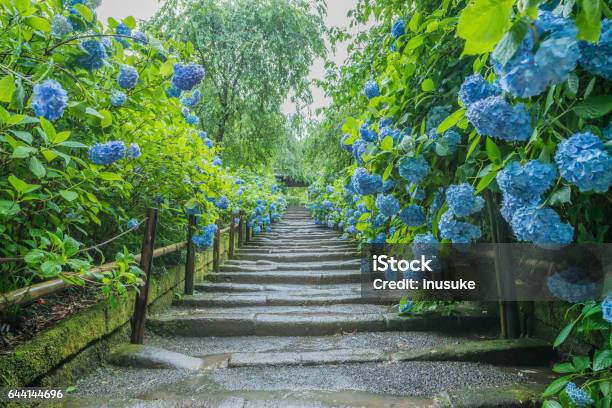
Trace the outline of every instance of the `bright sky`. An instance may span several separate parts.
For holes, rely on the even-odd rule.
[[[139,20],[144,20],[150,18],[159,7],[159,0],[103,0],[101,6],[97,9],[97,13],[100,19],[105,22],[108,17],[113,17],[118,20],[131,15]],[[325,20],[325,24],[329,27],[332,26],[348,28],[349,22],[347,15],[348,11],[355,7],[357,0],[327,0],[328,6],[328,14]],[[312,88],[314,103],[310,107],[311,114],[314,115],[315,109],[325,106],[330,102],[325,96],[323,91],[313,85]],[[318,60],[313,63],[310,75],[310,79],[320,79],[324,77],[324,61]],[[335,55],[330,58],[338,64],[342,64],[347,57],[346,44],[342,44],[337,47]],[[282,110],[287,114],[291,114],[295,112],[295,108],[290,102],[286,102]],[[359,28],[351,30],[354,35]]]

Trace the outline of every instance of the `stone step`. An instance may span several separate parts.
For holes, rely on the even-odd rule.
[[[268,260],[259,260],[255,261],[243,260],[231,260],[224,263],[220,270],[224,272],[255,272],[278,271],[336,271],[355,270],[359,271],[361,264],[360,260],[317,261],[285,262],[276,262]]]
[[[360,256],[360,252],[348,252],[343,251],[339,252],[314,252],[292,253],[280,253],[276,252],[271,254],[246,254],[242,252],[237,253],[231,260],[253,260],[254,258],[257,260],[267,260],[275,262],[302,262],[307,261],[311,262],[328,261],[337,261],[358,259]]]
[[[253,242],[276,242],[274,243],[285,241],[304,241],[307,243],[310,241],[336,241],[343,242],[338,238],[338,234],[330,233],[322,233],[318,233],[306,234],[284,234],[276,236],[270,234],[269,236],[263,235],[256,236],[253,240]]]
[[[331,306],[286,307],[273,306],[241,308],[209,309],[191,309],[187,311],[176,309],[169,313],[151,317],[147,322],[147,326],[159,334],[185,336],[245,336],[252,335],[275,336],[317,336],[348,332],[401,331],[429,331],[433,330],[452,331],[494,327],[497,323],[497,319],[481,315],[445,316],[419,316],[403,317],[389,312],[387,307],[372,305],[335,305]]]
[[[287,293],[280,291],[265,291],[245,293],[222,294],[216,293],[200,293],[174,300],[173,305],[183,307],[235,307],[258,306],[301,306],[322,305],[345,304],[355,304],[374,303],[369,299],[365,299],[358,294],[351,291],[344,292],[334,291],[312,291],[295,291],[295,293]],[[382,305],[383,300],[379,301]]]
[[[356,246],[348,241],[334,240],[328,240],[327,242],[315,241],[309,243],[305,242],[301,244],[293,242],[284,242],[280,244],[268,243],[270,242],[264,243],[260,242],[258,243],[251,242],[242,248],[246,249],[264,249],[281,248],[284,250],[301,250],[312,251],[320,248],[332,250],[342,250],[348,248],[356,248]]]
[[[358,252],[356,246],[352,245],[345,245],[347,246],[321,247],[311,248],[307,247],[297,248],[277,248],[270,246],[255,248],[253,248],[246,246],[236,250],[234,255],[243,255],[256,256],[262,254],[266,255],[281,254],[299,254],[310,253],[314,251],[321,254],[344,252]]]
[[[331,292],[344,292],[361,293],[361,284],[342,284],[334,285],[330,284],[322,285],[313,284],[309,285],[299,284],[251,284],[216,282],[203,282],[195,284],[196,290],[204,292],[237,293],[242,293],[268,291],[281,291],[287,293],[309,291],[315,295],[327,294]]]
[[[281,283],[304,284],[326,284],[359,283],[361,280],[361,272],[347,270],[345,271],[330,271],[324,272],[302,271],[284,271],[264,272],[260,271],[240,272],[228,272],[212,273],[205,276],[205,280],[215,282],[240,283]]]

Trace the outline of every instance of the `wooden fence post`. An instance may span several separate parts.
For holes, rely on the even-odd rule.
[[[188,227],[187,238],[187,256],[185,270],[185,278],[184,295],[193,295],[194,285],[195,254],[195,246],[192,239],[196,225],[196,215],[189,215],[187,229]]]
[[[144,337],[144,330],[145,326],[149,287],[156,232],[158,210],[154,208],[148,208],[141,255],[140,267],[145,273],[146,277],[144,286],[140,288],[136,298],[132,323],[131,344],[142,344]]]
[[[220,227],[220,223],[218,220],[217,225],[217,232],[216,230],[213,246],[213,272],[219,272],[220,266],[220,239],[221,235],[220,232],[221,228]]]
[[[243,246],[244,240],[244,217],[242,213],[241,212],[239,220],[239,224],[238,229],[239,227],[238,244],[238,248],[240,248]]]
[[[230,259],[233,257],[234,253],[235,233],[235,224],[233,216],[230,224],[229,237],[228,258]]]

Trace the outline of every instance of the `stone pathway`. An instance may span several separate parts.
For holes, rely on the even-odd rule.
[[[545,370],[508,367],[508,355],[524,355],[525,363],[541,360],[550,348],[539,341],[515,342],[495,342],[497,320],[476,310],[467,310],[457,316],[400,317],[387,305],[366,303],[360,296],[359,254],[355,243],[339,240],[338,233],[315,226],[304,209],[290,209],[281,222],[274,225],[273,232],[260,235],[215,273],[209,275],[206,282],[198,284],[196,295],[176,300],[173,308],[164,314],[149,317],[145,348],[123,347],[114,351],[110,359],[113,364],[101,368],[77,384],[79,397],[65,406],[159,407],[432,407],[434,395],[453,393],[466,388],[482,388],[536,382]]]

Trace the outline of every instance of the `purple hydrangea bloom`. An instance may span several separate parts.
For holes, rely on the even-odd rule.
[[[602,28],[600,38],[596,44],[585,41],[580,41],[581,52],[580,65],[587,71],[592,74],[600,76],[612,82],[612,19],[604,19],[602,23]]]
[[[392,35],[394,39],[396,39],[405,34],[405,30],[406,24],[405,20],[401,19],[397,19],[392,26],[391,31],[391,35]]]
[[[444,239],[450,240],[453,244],[467,244],[481,237],[482,233],[481,228],[470,223],[456,220],[451,212],[447,211],[441,217],[439,225],[440,236]]]
[[[124,158],[126,153],[126,149],[125,144],[121,141],[108,141],[110,142],[96,144],[90,149],[89,153],[89,157],[91,161],[95,164],[100,165],[109,165],[119,160]]]
[[[120,107],[124,105],[127,101],[127,96],[124,92],[116,90],[110,95],[110,100],[111,106],[116,107]]]
[[[581,407],[586,407],[591,405],[595,402],[590,396],[587,392],[580,388],[573,382],[569,382],[566,386],[565,391],[568,396],[576,406]]]
[[[174,70],[172,80],[172,84],[178,88],[184,91],[189,91],[201,83],[204,77],[204,69],[199,65],[191,63],[185,65],[178,63],[174,65]]]
[[[371,195],[381,191],[382,187],[382,179],[380,175],[370,175],[367,170],[362,167],[358,167],[355,171],[352,177],[352,182],[353,186],[357,194],[364,195]]]
[[[555,155],[555,159],[561,175],[564,179],[578,187],[581,192],[593,191],[603,193],[607,191],[612,183],[612,159],[600,139],[590,132],[577,133],[559,144]]]
[[[464,183],[457,185],[450,185],[446,192],[446,200],[450,212],[454,215],[460,217],[468,216],[481,210],[484,205],[484,200],[480,197],[475,195],[475,191],[474,187],[466,183]]]
[[[562,222],[558,214],[552,208],[526,207],[516,209],[511,220],[511,226],[516,238],[520,241],[531,242],[542,247],[554,247],[571,243],[573,239],[574,229],[570,224]]]
[[[119,74],[117,78],[117,82],[121,88],[126,89],[131,89],[135,88],[138,82],[139,76],[138,71],[133,67],[127,64],[123,64],[120,69]]]
[[[408,156],[404,156],[399,162],[399,172],[400,176],[410,182],[414,183],[418,183],[424,179],[429,172],[429,165],[422,156],[416,157]]]
[[[508,142],[517,141],[526,141],[530,137],[532,132],[531,117],[524,104],[520,103],[512,107],[506,100],[499,96],[495,96],[477,101],[468,107],[466,115],[468,119],[476,129],[480,135],[488,135],[492,137],[501,139]]]
[[[459,98],[466,107],[477,101],[493,96],[497,96],[501,95],[501,89],[496,85],[490,83],[486,80],[478,73],[466,77],[459,91]]]
[[[416,204],[412,204],[405,208],[401,211],[399,216],[403,223],[411,227],[416,227],[421,225],[425,223],[426,219],[425,214],[422,207]]]
[[[41,116],[50,121],[54,121],[62,117],[68,102],[68,97],[67,93],[57,81],[50,79],[40,84],[35,85],[33,91],[33,96],[31,105],[37,117],[41,117]]]
[[[71,33],[74,29],[72,25],[66,17],[60,14],[54,16],[51,27],[51,34],[55,37],[61,38],[66,36]]]
[[[386,217],[390,217],[396,214],[400,211],[400,204],[398,200],[393,195],[389,195],[379,194],[376,199],[376,206],[380,213]]]
[[[554,185],[557,177],[557,172],[554,165],[542,163],[538,160],[533,160],[522,166],[519,162],[515,161],[508,164],[503,170],[498,173],[496,178],[501,190],[504,195],[510,195],[515,197],[520,200],[527,202],[534,201],[539,201],[542,196],[548,189]]]
[[[139,224],[138,220],[134,218],[133,218],[129,220],[127,224],[127,228],[131,230],[137,228]]]
[[[128,148],[127,155],[130,158],[134,159],[140,157],[141,153],[140,147],[139,147],[138,143],[134,143],[136,142],[133,143],[132,142]]]
[[[380,95],[380,89],[376,81],[370,80],[365,84],[364,88],[364,92],[367,98],[371,99]]]

